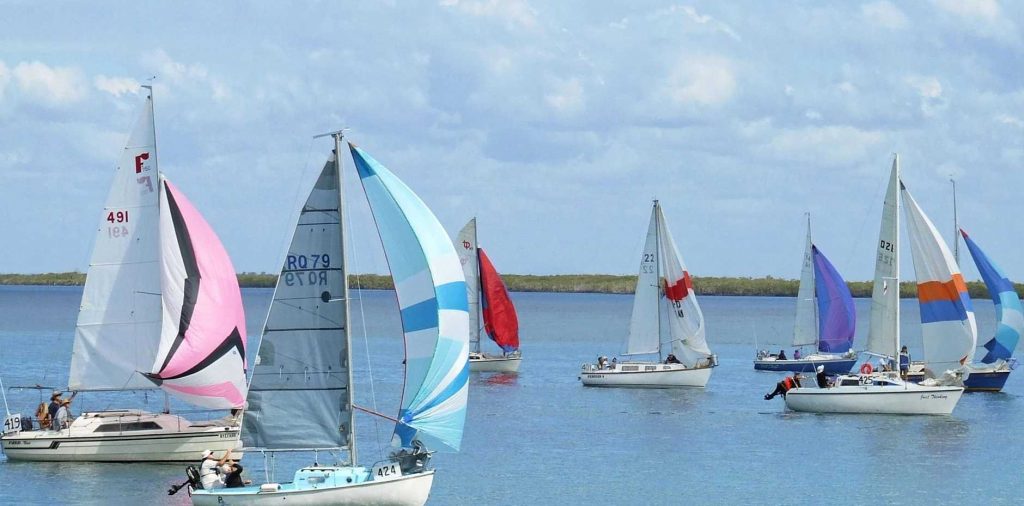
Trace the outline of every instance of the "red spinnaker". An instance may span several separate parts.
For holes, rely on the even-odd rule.
[[[509,296],[505,285],[500,276],[482,249],[478,248],[483,320],[485,329],[489,337],[507,353],[513,352],[519,349],[518,320],[514,306]]]

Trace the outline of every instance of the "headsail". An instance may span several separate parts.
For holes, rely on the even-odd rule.
[[[876,260],[867,350],[875,353],[896,358],[899,351],[899,309],[900,297],[899,274],[899,244],[898,240],[899,222],[898,180],[899,176],[899,160],[897,155],[894,159],[882,211],[879,239],[876,245]]]
[[[812,247],[810,223],[810,218],[808,214],[807,221],[806,243],[796,304],[796,315],[792,345],[797,346],[811,345],[817,342],[817,317],[815,311],[815,268],[812,256]]]
[[[851,349],[855,333],[856,318],[853,299],[847,284],[835,268],[816,246],[812,246],[815,286],[818,308],[818,317],[819,351],[827,353],[844,353]]]
[[[245,353],[245,318],[236,273],[226,251],[210,226],[183,194],[165,178],[161,178],[160,230],[163,319],[159,350],[148,377],[166,391],[192,404],[212,408],[241,408],[244,404],[246,360]]]
[[[907,217],[907,227],[917,281],[925,363],[936,372],[963,366],[973,355],[977,337],[977,327],[970,298],[961,273],[951,253],[934,226],[920,208],[907,189],[900,183]]]
[[[249,406],[243,421],[242,437],[246,446],[273,449],[320,448],[345,448],[350,442],[352,418],[345,334],[349,319],[346,312],[345,257],[342,251],[342,225],[340,219],[340,171],[333,153],[324,166],[299,213],[289,248],[283,263],[261,339],[248,395]]]
[[[116,174],[100,218],[78,316],[70,369],[69,388],[73,390],[108,389],[144,389],[157,387],[138,372],[149,372],[156,356],[160,338],[161,320],[158,219],[159,206],[158,187],[159,183],[152,99],[149,95],[119,160]]]
[[[711,353],[706,341],[703,315],[696,298],[691,279],[666,223],[660,204],[656,209],[658,216],[659,251],[663,292],[662,307],[668,323],[668,336],[671,340],[671,349],[681,363],[689,367],[706,365]]]
[[[488,337],[501,347],[507,354],[519,350],[518,320],[515,308],[510,298],[505,284],[482,248],[478,248],[482,292],[483,320]]]
[[[430,446],[440,445],[457,451],[461,445],[468,391],[468,306],[464,276],[457,254],[444,229],[430,210],[414,192],[382,165],[360,149],[350,144],[350,149],[376,223],[393,278],[400,308],[406,346],[406,382],[393,442],[408,447],[416,439]]]
[[[467,293],[469,322],[470,350],[474,352],[480,352],[480,283],[479,264],[477,254],[476,218],[474,217],[461,230],[455,242],[456,248],[466,281]]]
[[[658,237],[658,215],[659,203],[654,201],[638,274],[628,335],[623,355],[659,353],[659,307],[660,293]]]
[[[981,361],[989,365],[999,360],[1008,360],[1012,355],[1021,335],[1024,331],[1024,310],[1013,284],[998,266],[991,261],[963,229],[959,230],[984,281],[995,306],[998,325],[994,337],[984,344],[984,348],[988,351]]]

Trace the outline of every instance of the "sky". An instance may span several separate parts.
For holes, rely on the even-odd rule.
[[[289,240],[295,214],[331,148],[331,140],[312,137],[338,128],[417,191],[453,237],[471,216],[477,216],[480,241],[500,272],[524,274],[636,273],[653,197],[660,200],[681,253],[693,275],[798,277],[804,245],[804,212],[811,212],[815,242],[848,280],[871,279],[884,190],[893,153],[900,153],[904,183],[949,241],[953,231],[951,177],[957,181],[959,222],[1011,278],[1024,282],[1020,213],[1024,163],[1024,3],[987,0],[770,2],[449,0],[413,2],[110,2],[105,4],[0,0],[0,209],[4,213],[0,272],[85,271],[116,161],[144,99],[138,85],[153,83],[160,168],[189,198],[217,231],[239,271],[277,272]],[[349,158],[345,169],[355,272],[387,272],[373,224]],[[978,278],[973,264],[963,261],[967,278]],[[903,255],[905,272],[912,272],[909,251]]]

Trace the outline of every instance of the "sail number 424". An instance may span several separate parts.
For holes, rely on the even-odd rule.
[[[394,479],[402,476],[401,467],[395,462],[394,462],[375,465],[372,469],[372,476],[373,481],[382,481]]]

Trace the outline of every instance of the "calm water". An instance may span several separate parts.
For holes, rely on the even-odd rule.
[[[575,294],[514,294],[520,317],[525,358],[519,375],[479,375],[471,379],[470,405],[462,453],[435,455],[436,477],[430,504],[599,504],[880,503],[1018,503],[1024,486],[1021,457],[1024,446],[1024,372],[1012,373],[1003,394],[966,394],[951,417],[846,416],[786,413],[780,398],[768,403],[761,398],[782,376],[751,370],[755,337],[761,347],[777,348],[786,343],[792,330],[793,298],[703,297],[701,301],[708,322],[709,340],[721,363],[704,390],[626,390],[581,388],[576,378],[580,362],[618,351],[629,320],[631,296]],[[38,391],[9,389],[13,385],[65,385],[80,288],[0,287],[0,369],[12,411],[29,411],[41,400]],[[184,492],[169,498],[165,489],[183,479],[181,465],[11,463],[0,460],[3,503],[187,504]],[[360,405],[374,406],[366,380],[371,365],[378,409],[394,414],[401,382],[402,343],[392,292],[368,292],[363,295],[367,326],[354,329]],[[383,456],[378,443],[388,443],[391,425],[365,417],[357,419],[361,463],[368,464]],[[124,393],[117,397],[82,394],[76,401],[77,409],[131,406],[159,410],[163,396]],[[249,335],[258,334],[270,296],[270,290],[245,290]],[[916,301],[904,301],[904,339],[915,356],[921,353]],[[313,462],[311,455],[278,455],[275,478],[286,482],[297,466]],[[983,338],[994,330],[992,303],[975,301]],[[250,477],[261,480],[269,470],[262,455],[250,453],[243,462]],[[865,341],[868,301],[859,299],[858,347]]]

